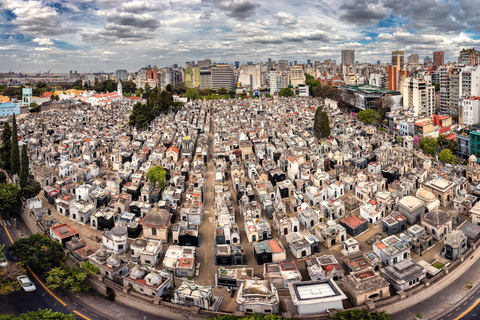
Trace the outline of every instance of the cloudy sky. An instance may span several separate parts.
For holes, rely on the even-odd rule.
[[[421,59],[437,50],[443,50],[447,60],[456,60],[460,49],[466,47],[480,47],[480,7],[477,0],[304,0],[300,1],[274,0],[127,0],[0,0],[0,72],[13,71],[35,72],[51,69],[55,72],[74,70],[81,72],[126,70],[135,71],[146,65],[168,66],[175,63],[184,66],[186,61],[209,58],[216,62],[251,61],[265,61],[270,57],[275,60],[281,59],[296,60],[300,63],[308,60],[340,59],[341,49],[356,49],[356,61],[367,62],[388,61],[392,50],[404,50],[406,54],[417,53]]]

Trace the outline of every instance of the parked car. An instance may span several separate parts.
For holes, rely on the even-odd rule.
[[[35,291],[36,289],[35,285],[34,284],[26,275],[22,275],[22,276],[17,277],[17,279],[20,284],[24,290],[24,291],[29,292]]]

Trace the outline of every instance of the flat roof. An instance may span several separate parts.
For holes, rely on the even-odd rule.
[[[288,284],[289,290],[293,300],[294,304],[298,304],[303,305],[308,304],[308,305],[321,303],[326,302],[342,300],[347,299],[347,297],[333,280],[321,279],[323,280],[308,281],[294,282]]]

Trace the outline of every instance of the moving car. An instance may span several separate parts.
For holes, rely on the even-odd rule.
[[[29,292],[35,291],[36,289],[35,285],[33,283],[26,275],[22,275],[22,276],[17,277],[17,279],[20,284],[24,290],[24,291]]]

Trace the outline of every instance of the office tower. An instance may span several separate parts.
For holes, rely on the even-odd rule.
[[[298,65],[293,67],[288,71],[289,84],[293,86],[293,87],[297,87],[300,84],[304,84],[306,79],[304,70],[302,65]]]
[[[293,64],[295,66],[297,66],[297,61],[295,60]]]
[[[125,70],[117,70],[115,73],[116,81],[127,81],[128,79],[128,72]]]
[[[417,54],[412,54],[408,56],[407,61],[408,64],[418,65],[419,63],[419,55]]]
[[[202,89],[207,89],[207,88],[211,89],[212,87],[212,71],[210,68],[206,67],[202,68],[199,68],[199,88]]]
[[[311,64],[311,60],[309,58],[307,61],[308,66],[309,65]]]
[[[286,60],[280,60],[278,61],[279,67],[279,69],[282,70],[286,70],[288,66],[288,61]]]
[[[377,62],[377,65],[380,65],[381,63],[381,61],[379,59]]]
[[[286,73],[279,71],[275,72],[270,73],[270,94],[272,95],[278,92],[280,89],[285,88],[288,86],[288,78]]]
[[[157,81],[158,80],[157,71],[157,67],[153,67],[152,69],[151,67],[147,69],[146,78],[146,80],[153,80]]]
[[[355,63],[355,50],[342,50],[341,54],[342,58],[342,65],[354,65]]]
[[[442,66],[444,63],[444,52],[442,51],[435,51],[437,52],[433,52],[433,65],[436,66]]]
[[[223,65],[217,65],[213,67],[211,72],[212,78],[212,89],[217,90],[222,87],[224,87],[229,90],[234,90],[236,87],[236,83],[235,79],[234,72],[232,65],[225,64]]]
[[[395,65],[389,65],[388,68],[388,89],[394,91],[398,90],[397,89],[398,78],[397,73],[397,66]]]
[[[239,61],[235,61],[235,69],[238,69],[240,66],[240,62]]]
[[[191,68],[189,67],[187,67],[185,71],[185,79],[184,84],[185,82],[185,87],[190,88],[192,88],[192,75]]]
[[[413,111],[415,116],[429,116],[435,113],[435,87],[431,83],[431,82],[424,79],[420,79],[408,77],[403,81],[403,107],[413,107]]]
[[[404,68],[404,52],[402,51],[396,51],[392,52],[392,65],[393,65],[397,67],[397,72],[398,72]]]

